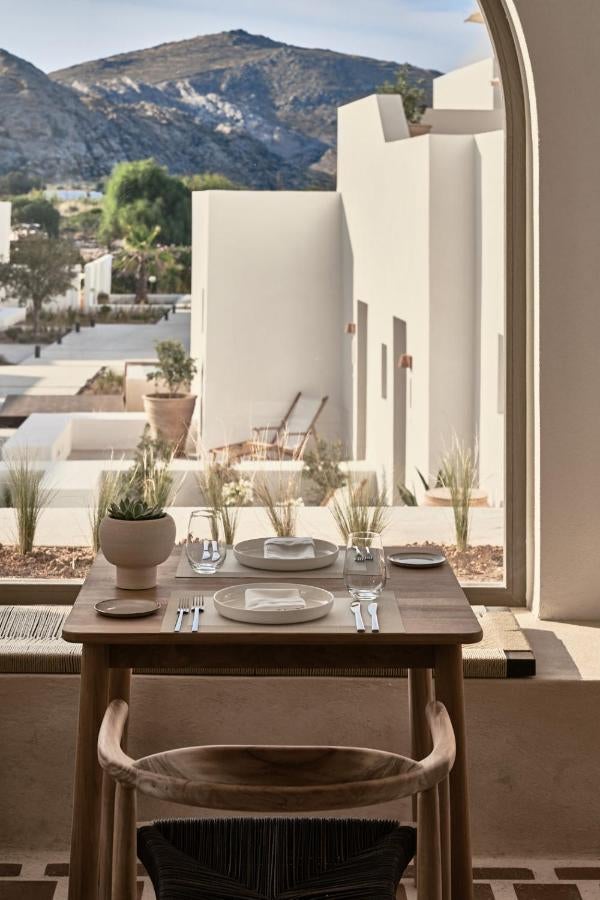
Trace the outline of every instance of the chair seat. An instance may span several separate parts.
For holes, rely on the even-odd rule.
[[[371,749],[336,747],[302,747],[242,746],[232,745],[176,749],[139,759],[134,764],[139,788],[142,781],[148,783],[160,793],[160,776],[171,779],[171,799],[211,808],[251,811],[309,811],[357,807],[391,800],[402,795],[406,782],[419,774],[420,764],[395,754]]]
[[[314,900],[333,897],[340,900],[394,900],[398,883],[415,852],[415,830],[392,821],[313,819],[246,819],[162,820],[138,830],[138,854],[153,882],[157,900],[234,900]]]

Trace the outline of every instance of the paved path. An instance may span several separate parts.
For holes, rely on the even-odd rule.
[[[0,398],[16,394],[37,394],[41,395],[74,394],[103,366],[115,364],[130,359],[152,359],[155,355],[154,345],[157,340],[173,339],[181,341],[189,351],[190,341],[190,312],[177,312],[166,321],[162,320],[154,325],[98,325],[94,328],[84,328],[78,333],[73,332],[65,337],[60,345],[56,343],[42,348],[42,354],[38,360],[31,356],[18,365],[0,366]]]

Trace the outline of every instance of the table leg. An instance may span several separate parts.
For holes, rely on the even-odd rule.
[[[99,900],[111,900],[112,882],[113,854],[114,817],[115,803],[115,781],[105,774],[103,778],[101,809],[101,826],[99,860]],[[129,704],[130,698],[131,669],[116,669],[112,668],[109,673],[107,706],[113,699],[121,699]],[[127,725],[121,745],[126,751],[127,730]]]
[[[108,650],[104,645],[84,645],[82,657],[74,791],[68,900],[98,900],[98,861],[102,775],[97,756],[97,740],[99,728],[106,708],[108,673]]]
[[[462,653],[460,645],[450,645],[436,648],[435,683],[436,699],[445,705],[453,725],[456,742],[456,760],[450,776],[450,854],[451,900],[473,900],[472,866],[467,765]]]

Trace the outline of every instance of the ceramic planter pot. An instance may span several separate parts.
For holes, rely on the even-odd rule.
[[[100,525],[100,546],[107,560],[116,567],[116,584],[118,588],[137,590],[155,587],[157,582],[157,566],[168,558],[175,544],[176,528],[173,518],[167,514],[161,518],[137,521],[114,519],[107,516]]]
[[[196,396],[191,394],[172,397],[162,394],[148,394],[143,396],[144,407],[150,427],[152,439],[161,438],[176,446],[176,455],[183,455],[196,400]]]

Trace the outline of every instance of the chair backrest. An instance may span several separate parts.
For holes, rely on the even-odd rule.
[[[413,795],[433,788],[447,776],[454,762],[455,750],[454,732],[445,707],[435,701],[426,707],[426,716],[433,744],[432,752],[424,760],[414,760],[388,752],[359,748],[298,746],[241,746],[231,745],[192,747],[155,754],[135,761],[123,752],[121,743],[128,716],[128,706],[123,700],[113,700],[107,710],[99,733],[98,756],[101,766],[121,785],[159,799],[207,808],[265,812],[329,810],[369,805]]]
[[[328,399],[327,396],[320,398],[301,395],[290,412],[284,428],[279,431],[278,439],[289,449],[294,449],[299,447],[304,443],[314,427]]]

